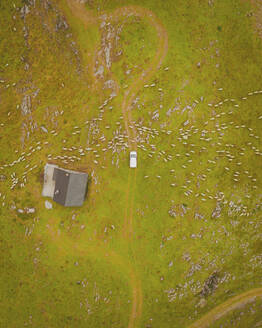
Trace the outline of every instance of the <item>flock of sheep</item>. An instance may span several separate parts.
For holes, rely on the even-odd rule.
[[[213,151],[214,140],[216,136],[215,145],[216,158],[223,156],[228,160],[228,164],[224,167],[225,173],[231,171],[230,163],[235,162],[236,158],[232,151],[236,148],[234,143],[221,143],[225,132],[229,129],[240,129],[247,132],[250,139],[245,148],[241,147],[235,164],[241,169],[243,165],[239,158],[244,157],[246,151],[251,151],[256,155],[261,156],[262,152],[252,140],[260,139],[254,130],[244,124],[240,125],[232,121],[220,123],[219,118],[228,117],[234,113],[233,107],[238,108],[241,101],[245,101],[252,96],[261,94],[262,90],[250,92],[238,100],[226,98],[215,104],[208,103],[207,106],[217,109],[225,104],[229,104],[230,110],[213,114],[200,128],[189,124],[189,119],[178,129],[154,128],[144,125],[140,122],[130,122],[128,129],[135,129],[134,137],[129,140],[128,134],[124,127],[122,115],[114,125],[105,125],[104,133],[100,132],[105,110],[115,95],[110,96],[99,108],[99,115],[78,126],[73,127],[71,133],[72,137],[63,140],[61,150],[55,153],[48,152],[47,148],[52,149],[49,141],[38,141],[26,151],[21,152],[15,160],[10,163],[3,163],[0,168],[4,172],[17,165],[26,164],[22,176],[18,177],[14,169],[10,174],[11,183],[10,187],[11,191],[17,186],[23,189],[28,181],[28,174],[42,164],[42,159],[30,158],[39,152],[46,157],[46,161],[53,161],[66,165],[76,162],[81,162],[88,156],[88,163],[90,167],[90,155],[94,165],[105,169],[106,153],[111,152],[113,165],[119,166],[121,152],[127,152],[132,144],[136,144],[141,151],[139,159],[143,158],[142,152],[147,154],[148,159],[163,160],[163,165],[175,160],[174,168],[170,169],[171,178],[170,183],[171,188],[177,186],[175,179],[178,165],[184,170],[188,169],[193,161],[197,160],[197,155],[204,153],[209,153],[210,146]],[[198,177],[202,180],[206,180],[208,175],[212,170],[212,165],[216,164],[216,159],[207,156],[208,168]],[[246,168],[243,173],[251,180],[253,190],[259,187],[255,184],[258,180]],[[167,136],[167,140],[172,139],[169,149],[160,149],[158,142]],[[86,146],[77,146],[76,138],[84,133],[87,138]],[[204,192],[194,194],[203,201],[217,197]],[[195,193],[188,187],[188,180],[181,187],[185,196],[190,196]],[[243,174],[236,170],[233,174],[233,181],[237,183]],[[50,133],[54,140],[59,137],[59,130],[54,129]],[[199,144],[190,143],[190,138],[199,135]],[[108,129],[114,129],[110,137],[106,137]],[[183,151],[176,151],[180,143],[184,146]],[[213,122],[212,130],[206,127]],[[157,174],[154,178],[161,179],[161,175]],[[148,180],[150,176],[145,174],[144,178]],[[58,142],[53,147],[57,149]],[[189,173],[194,177],[194,171]],[[195,99],[195,104],[200,103]],[[206,146],[201,145],[206,141]],[[199,101],[203,102],[203,96]],[[219,87],[219,91],[224,90]],[[14,152],[18,154],[18,149]],[[6,202],[2,202],[3,207]],[[262,119],[262,115],[258,119]]]

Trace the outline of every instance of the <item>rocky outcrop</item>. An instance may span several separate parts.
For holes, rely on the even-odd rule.
[[[21,105],[21,110],[23,115],[26,115],[31,113],[31,97],[29,95],[25,95],[23,98]]]

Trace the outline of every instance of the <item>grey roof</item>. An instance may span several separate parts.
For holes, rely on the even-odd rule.
[[[54,171],[53,178],[55,181],[55,188],[54,193],[53,200],[65,206],[80,206],[83,204],[86,193],[87,186],[88,174],[59,168],[55,168]]]

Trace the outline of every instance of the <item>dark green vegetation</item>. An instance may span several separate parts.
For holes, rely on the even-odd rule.
[[[86,8],[94,16],[128,4],[138,5],[152,10],[162,22],[168,33],[168,52],[161,67],[144,88],[139,91],[131,113],[137,133],[138,165],[136,175],[129,175],[127,139],[121,108],[124,93],[150,64],[156,53],[158,37],[146,18],[120,16],[118,22],[103,26],[101,19],[97,24],[86,25],[70,11],[66,1],[28,0],[1,0],[0,6],[0,174],[5,175],[0,182],[1,302],[0,326],[10,328],[24,326],[41,327],[127,327],[132,310],[133,292],[141,287],[143,299],[141,316],[136,305],[137,319],[132,327],[185,327],[228,298],[261,285],[261,183],[262,93],[252,93],[262,90],[261,78],[262,64],[261,59],[262,43],[254,29],[254,19],[246,14],[252,9],[248,2],[239,0],[201,1],[168,0],[88,1]],[[53,202],[53,210],[47,210],[41,194],[44,164],[48,161],[70,168],[86,170],[91,176],[87,201],[81,209],[64,208]],[[132,241],[128,241],[123,235],[127,220],[132,220]],[[262,320],[259,305],[254,307],[253,325]],[[108,67],[106,63],[105,46],[112,44]],[[218,323],[226,325],[231,318],[222,318]],[[35,208],[35,213],[27,214],[26,208]],[[75,156],[71,161],[60,156],[66,156]],[[123,143],[119,134],[125,135]],[[20,158],[20,162],[9,165]],[[112,93],[117,95],[109,100]]]

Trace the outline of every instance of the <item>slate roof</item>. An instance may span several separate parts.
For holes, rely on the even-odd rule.
[[[60,168],[55,168],[53,175],[53,180],[55,180],[55,186],[53,200],[62,205],[67,206],[81,206],[83,203],[86,195],[87,187],[88,174]]]

